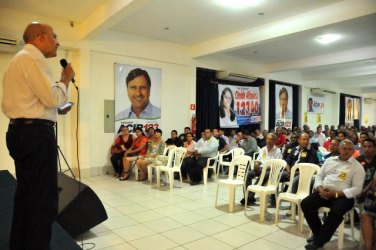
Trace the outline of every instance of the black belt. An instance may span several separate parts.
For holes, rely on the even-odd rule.
[[[8,124],[15,125],[44,125],[53,127],[55,124],[56,123],[50,120],[40,119],[21,118],[15,118],[17,119],[10,119],[10,123]]]

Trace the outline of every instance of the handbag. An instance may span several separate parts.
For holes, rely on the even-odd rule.
[[[365,211],[376,214],[376,197],[372,189],[370,189],[366,194],[363,207]]]

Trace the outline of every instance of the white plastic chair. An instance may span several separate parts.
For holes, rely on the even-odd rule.
[[[203,168],[203,173],[204,185],[208,184],[207,183],[208,175],[208,170],[211,169],[213,170],[213,175],[215,179],[215,181],[217,181],[217,177],[216,173],[219,154],[219,151],[216,156],[207,159],[207,163],[206,167]]]
[[[350,221],[352,238],[354,239],[354,207],[346,213],[342,222],[337,229],[338,239],[338,243],[337,241],[338,247],[338,249],[343,249],[344,235],[345,220],[346,216],[350,215]],[[330,208],[326,207],[321,207],[319,210],[319,212],[324,213],[324,212],[328,213],[330,212]],[[364,239],[360,238],[360,242],[361,241]],[[310,237],[312,234],[312,232],[310,232]]]
[[[230,168],[233,168],[238,165],[237,176],[235,180],[230,174],[228,178],[229,179],[222,180],[218,180],[217,185],[215,204],[215,207],[217,207],[217,203],[218,197],[219,186],[227,186],[229,189],[229,212],[233,212],[234,205],[235,201],[235,191],[237,187],[243,187],[243,191],[245,191],[245,181],[246,175],[248,168],[252,169],[253,165],[252,166],[253,162],[251,156],[241,155],[240,156],[236,156],[232,159]]]
[[[173,149],[177,147],[175,145],[171,145],[164,148],[164,150],[163,155],[161,155],[157,157],[157,161],[164,162],[166,163],[162,165],[168,164],[167,163],[168,157],[169,152],[170,154],[172,150]],[[148,179],[150,184],[152,184],[152,176],[153,168],[157,168],[156,167],[161,164],[149,164],[147,167],[148,175]]]
[[[173,189],[174,179],[174,174],[175,172],[179,173],[181,187],[182,187],[182,183],[181,166],[182,162],[187,151],[187,149],[182,147],[176,147],[171,150],[171,153],[169,153],[167,164],[166,166],[158,166],[156,167],[157,173],[157,185],[160,186],[160,173],[162,172],[166,172],[167,176],[167,178],[169,181],[171,191]]]
[[[260,210],[260,216],[259,214],[260,221],[264,221],[265,213],[267,206],[267,195],[273,194],[277,194],[278,190],[279,183],[282,171],[284,170],[287,164],[284,160],[278,159],[273,159],[271,160],[267,160],[263,165],[262,171],[260,179],[256,185],[249,185],[246,190],[245,195],[245,202],[244,213],[246,213],[248,197],[248,192],[254,192],[259,194]],[[262,186],[263,181],[267,170],[269,170],[269,177],[268,182],[266,186]]]
[[[242,155],[244,155],[244,149],[240,148],[235,148],[225,153],[223,153],[219,154],[219,160],[218,165],[219,165],[217,173],[217,178],[218,180],[219,171],[221,167],[226,166],[230,169],[231,161],[224,161],[224,157],[229,156],[231,155],[231,159],[233,159],[237,156]]]
[[[310,194],[310,187],[313,175],[315,175],[320,169],[319,165],[308,163],[298,163],[292,167],[290,176],[289,187],[287,191],[283,193],[279,193],[276,205],[276,210],[275,223],[278,224],[279,214],[279,208],[281,200],[289,201],[293,203],[291,207],[292,213],[292,219],[295,221],[296,208],[295,205],[296,204],[298,208],[299,228],[301,233],[303,230],[303,226],[304,216],[301,210],[300,205],[301,201],[305,198]],[[291,193],[292,186],[297,168],[299,171],[299,180],[298,189],[296,194]]]

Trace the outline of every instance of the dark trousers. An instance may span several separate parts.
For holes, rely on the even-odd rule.
[[[313,233],[314,241],[317,246],[322,246],[329,241],[338,227],[341,223],[343,219],[344,214],[352,208],[354,204],[354,199],[347,199],[346,197],[342,197],[328,200],[323,199],[320,197],[318,191],[310,195],[301,201],[301,208],[303,212],[307,222]],[[321,207],[329,207],[330,211],[327,218],[323,224],[318,215],[318,209]]]
[[[188,158],[186,159],[190,159],[186,161],[188,172],[189,177],[191,181],[196,182],[200,182],[202,181],[203,173],[203,168],[206,167],[208,157],[202,157],[196,160],[195,158]],[[211,172],[210,173],[209,171],[208,176],[210,176]]]
[[[123,153],[120,154],[113,154],[111,157],[111,162],[113,166],[115,173],[119,174],[120,176],[123,170]]]
[[[12,226],[10,240],[10,249],[16,249],[39,250],[50,249],[51,229],[52,224],[57,215],[58,205],[57,166],[57,148],[54,127],[46,125],[38,124],[14,125],[9,125],[6,137],[7,146],[10,154],[14,160],[17,180],[17,186],[15,194]]]

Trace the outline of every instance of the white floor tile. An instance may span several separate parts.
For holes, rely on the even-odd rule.
[[[266,250],[286,250],[290,249],[277,244],[276,244],[264,239],[259,239],[257,240],[252,242],[242,246],[243,247],[237,248],[240,250],[259,249]]]
[[[190,212],[187,212],[171,216],[169,217],[177,221],[182,224],[187,225],[195,223],[201,221],[206,220],[207,218],[203,216],[193,212],[188,211]]]
[[[196,250],[199,249],[208,249],[223,250],[227,250],[232,249],[234,248],[216,239],[209,237],[207,237],[184,245],[185,248],[188,249]]]
[[[133,241],[132,241],[128,243],[137,249],[142,250],[162,250],[169,249],[179,246],[174,242],[161,235],[157,234],[152,236],[147,237]]]
[[[181,245],[190,242],[200,239],[205,237],[205,235],[195,230],[188,227],[183,227],[175,229],[162,233],[162,235],[171,240]]]
[[[123,243],[125,243],[124,240],[114,233],[110,231],[108,232],[104,232],[97,235],[96,237],[84,240],[84,249],[89,249],[91,246],[90,242],[91,243],[95,244],[95,249],[102,249],[108,247],[106,248],[113,246]],[[81,242],[77,243],[81,246]]]
[[[222,223],[220,223],[214,220],[204,220],[190,225],[188,226],[198,231],[207,235],[212,235],[221,232],[230,228],[229,226]]]
[[[288,233],[282,230],[280,230],[278,231],[268,235],[263,238],[264,239],[277,244],[285,247],[294,249],[306,243],[306,238],[300,237],[293,234]]]
[[[129,214],[128,216],[137,221],[140,223],[145,223],[143,222],[151,221],[157,219],[164,218],[165,216],[161,214],[154,210],[149,210],[147,211],[141,211],[143,212]]]
[[[212,237],[224,242],[225,243],[234,247],[239,247],[243,245],[247,244],[257,239],[257,237],[240,230],[236,229],[230,229],[225,231],[212,235]]]
[[[144,225],[159,233],[167,231],[181,227],[185,226],[184,225],[172,219],[168,218],[160,218],[162,219],[158,219],[147,222],[144,223]]]
[[[103,222],[103,225],[112,230],[120,228],[125,226],[134,225],[138,223],[138,222],[129,217],[124,215],[125,216],[113,217],[115,218],[110,218]]]
[[[113,232],[120,236],[123,239],[128,242],[134,240],[149,236],[156,234],[156,232],[145,226],[141,224],[137,224],[135,225],[129,226],[120,228],[120,229],[113,230]]]

